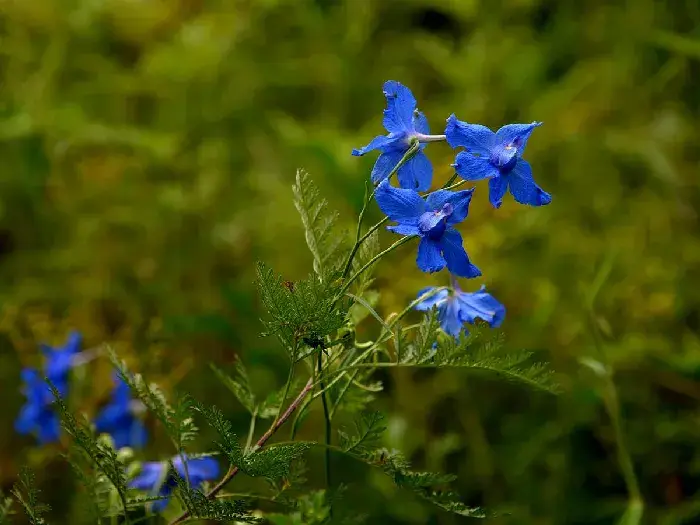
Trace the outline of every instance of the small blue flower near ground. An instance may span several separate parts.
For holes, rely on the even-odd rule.
[[[115,379],[115,386],[110,403],[105,406],[95,419],[96,432],[111,434],[116,449],[126,447],[139,448],[144,446],[147,440],[147,430],[137,415],[144,410],[142,403],[132,397],[129,386],[117,375]]]
[[[376,137],[366,146],[352,151],[352,155],[360,156],[377,149],[381,151],[371,173],[371,181],[376,184],[385,179],[415,142],[420,142],[419,150],[397,172],[400,187],[426,192],[431,186],[433,170],[431,163],[423,152],[427,141],[444,140],[444,136],[429,136],[429,126],[425,115],[417,110],[416,99],[408,88],[396,81],[389,81],[384,83],[383,92],[387,101],[387,107],[384,111],[383,124],[389,135]]]
[[[464,327],[465,323],[473,324],[477,318],[487,322],[492,327],[500,326],[505,316],[505,307],[486,291],[483,285],[479,291],[474,293],[464,292],[453,282],[453,293],[446,289],[441,290],[417,304],[415,308],[420,311],[427,311],[433,308],[438,308],[438,319],[443,330],[457,339],[463,330],[468,335],[468,330]],[[436,287],[426,287],[419,292],[418,298],[434,290]]]
[[[75,363],[75,356],[79,353],[82,340],[81,334],[76,331],[72,331],[69,335],[66,343],[61,347],[54,348],[44,344],[40,345],[42,351],[46,360],[44,367],[46,377],[56,384],[67,380],[68,373]]]
[[[495,133],[485,126],[459,121],[454,114],[448,118],[445,132],[447,141],[453,148],[461,146],[466,149],[458,153],[453,165],[457,173],[466,180],[474,181],[489,178],[489,200],[496,209],[501,206],[503,197],[508,189],[518,203],[534,206],[541,206],[551,203],[551,196],[535,183],[529,163],[521,158],[531,132],[543,123],[535,122],[528,124],[511,124],[502,127]]]
[[[167,461],[161,462],[144,462],[141,467],[141,472],[129,483],[130,487],[139,490],[147,491],[152,495],[162,496],[163,499],[153,502],[151,508],[154,513],[162,512],[166,508],[173,490],[177,486],[174,474],[169,469],[169,465]],[[171,460],[178,475],[183,479],[188,476],[191,488],[198,488],[206,481],[216,479],[219,475],[219,466],[215,459],[209,457],[197,458],[184,457],[188,468],[186,472],[181,456],[176,456]]]
[[[429,194],[425,200],[416,191],[392,187],[387,181],[383,181],[376,190],[375,197],[380,208],[389,218],[399,224],[387,227],[390,231],[403,235],[417,235],[421,237],[416,261],[418,266],[422,271],[431,273],[441,271],[446,265],[450,272],[461,277],[473,278],[481,275],[480,270],[471,263],[464,248],[461,234],[453,227],[466,219],[473,189],[455,192],[446,190],[439,190]]]
[[[21,371],[21,377],[24,384],[22,390],[27,399],[26,403],[22,407],[14,425],[17,432],[23,435],[34,433],[41,445],[59,441],[60,434],[60,421],[52,406],[54,399],[53,395],[48,385],[37,369],[26,368]],[[65,395],[67,388],[66,383],[54,383],[61,396]]]
[[[32,368],[26,368],[22,370],[21,377],[24,384],[22,390],[27,400],[21,409],[15,423],[15,430],[21,434],[27,434],[34,433],[41,445],[58,441],[60,436],[60,421],[53,408],[54,397],[49,386],[45,381],[44,377],[48,378],[57,390],[61,397],[66,397],[68,389],[68,376],[69,372],[76,362],[76,357],[79,352],[82,339],[81,333],[73,330],[69,335],[67,341],[64,346],[55,348],[42,344],[40,347],[45,359],[42,373]]]

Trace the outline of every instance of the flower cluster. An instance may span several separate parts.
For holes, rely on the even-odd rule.
[[[91,358],[80,352],[82,337],[79,332],[70,332],[66,345],[58,348],[40,345],[45,359],[43,370],[28,368],[22,370],[23,393],[28,398],[15,422],[15,429],[22,434],[34,433],[41,445],[59,441],[60,436],[60,419],[53,407],[54,396],[45,378],[52,383],[61,397],[65,398],[68,393],[70,370],[78,365],[85,363]],[[114,386],[110,400],[95,417],[94,424],[96,432],[110,435],[116,449],[127,447],[140,448],[146,445],[148,434],[140,416],[145,410],[143,403],[132,396],[129,386],[119,375],[113,377]],[[161,498],[152,504],[152,512],[160,512],[166,507],[176,482],[174,474],[170,471],[168,461],[156,462],[144,462],[138,475],[129,484],[135,489],[148,491],[152,496]],[[190,458],[186,456],[177,456],[169,460],[180,477],[189,479],[190,487],[199,488],[204,481],[215,479],[219,474],[219,465],[213,458]]]
[[[67,395],[69,372],[76,362],[76,358],[80,350],[82,338],[78,332],[71,332],[66,343],[63,347],[54,348],[47,345],[41,345],[41,350],[45,359],[43,372],[33,368],[24,368],[21,373],[23,385],[23,393],[27,399],[15,421],[15,428],[18,433],[23,434],[34,433],[41,444],[45,444],[58,441],[60,433],[60,424],[58,416],[53,409],[54,396],[44,378],[48,378],[63,398]]]
[[[459,120],[454,114],[449,116],[443,135],[430,135],[427,117],[417,109],[417,102],[410,89],[395,81],[387,81],[382,89],[388,105],[383,113],[383,125],[389,135],[377,136],[364,147],[351,151],[356,157],[377,149],[381,152],[374,165],[371,175],[372,182],[376,184],[375,198],[382,212],[395,223],[387,229],[404,236],[420,237],[416,262],[421,271],[432,273],[446,268],[451,276],[449,289],[423,289],[417,297],[430,296],[417,302],[415,308],[423,311],[437,308],[442,330],[457,338],[464,329],[464,323],[474,323],[478,317],[493,327],[499,326],[505,316],[505,308],[482,287],[477,293],[462,292],[454,277],[475,278],[482,272],[471,262],[463,245],[462,237],[455,227],[467,218],[469,206],[474,189],[455,191],[441,189],[425,195],[418,193],[428,191],[432,184],[433,168],[424,152],[427,143],[445,141],[453,148],[462,148],[456,155],[453,166],[457,175],[465,181],[489,180],[489,199],[494,208],[500,208],[504,196],[509,190],[517,203],[540,207],[551,202],[551,196],[535,183],[530,165],[522,156],[530,136],[541,123],[505,125],[495,132],[484,126]],[[398,187],[391,186],[390,179],[397,174]]]

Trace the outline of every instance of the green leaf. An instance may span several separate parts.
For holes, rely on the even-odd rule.
[[[4,525],[9,523],[9,517],[11,513],[11,509],[13,501],[11,497],[6,497],[2,491],[0,491],[0,525]]]
[[[338,431],[340,439],[340,447],[344,452],[352,454],[360,454],[366,452],[371,447],[376,446],[386,428],[384,425],[384,416],[379,412],[372,412],[360,415],[355,421],[355,431],[352,435],[341,430]]]
[[[504,351],[502,334],[486,331],[482,332],[477,327],[473,327],[470,335],[457,340],[438,332],[439,322],[435,310],[427,313],[413,342],[407,344],[405,335],[396,338],[401,344],[397,351],[399,358],[398,362],[365,363],[358,366],[371,368],[378,367],[452,367],[465,368],[477,372],[496,375],[509,382],[517,383],[534,389],[556,394],[560,388],[554,380],[553,372],[545,362],[532,362],[532,353],[525,351]]]
[[[305,452],[311,447],[311,443],[303,442],[295,443],[273,445],[255,451],[245,457],[245,465],[241,468],[247,475],[254,476],[262,476],[271,479],[277,479],[289,477],[290,471],[290,466],[292,462],[302,457]]]
[[[328,211],[327,201],[321,198],[317,189],[306,172],[300,169],[296,174],[296,180],[293,186],[294,204],[300,215],[304,228],[307,245],[313,257],[313,267],[316,274],[322,280],[329,278],[338,270],[341,262],[339,251],[343,237],[335,234],[334,229],[337,219],[337,213]]]
[[[44,504],[39,501],[40,490],[36,487],[34,474],[29,468],[24,467],[20,470],[19,481],[13,485],[12,493],[23,508],[31,525],[45,525],[46,523],[44,516],[50,509],[49,505]]]
[[[243,364],[240,360],[236,360],[235,365],[235,376],[231,376],[210,362],[210,367],[222,383],[232,392],[247,411],[252,414],[256,411],[256,402],[255,397],[251,390],[247,373]]]
[[[73,441],[74,450],[80,451],[87,460],[106,477],[116,491],[122,504],[122,508],[126,511],[126,502],[128,489],[124,463],[112,445],[111,439],[107,436],[98,438],[94,434],[90,423],[87,419],[78,420],[68,409],[55,386],[46,378],[54,397],[54,405],[58,410],[62,426]]]
[[[193,518],[206,519],[224,522],[260,523],[261,519],[253,516],[249,513],[247,503],[243,501],[229,501],[217,499],[211,499],[207,498],[205,493],[200,490],[191,488],[187,482],[174,471],[171,464],[171,469],[177,485],[177,495],[183,506],[190,514]]]
[[[231,465],[241,467],[244,462],[243,450],[238,440],[237,436],[233,433],[231,423],[225,418],[220,410],[214,406],[210,408],[196,402],[195,406],[196,410],[201,413],[207,422],[219,435],[221,440],[216,443],[218,447],[227,457]]]
[[[308,279],[296,282],[293,286],[286,286],[281,278],[262,263],[258,263],[257,272],[262,301],[270,317],[263,322],[267,330],[264,335],[276,335],[288,349],[291,359],[296,361],[304,347],[322,348],[326,337],[341,328],[345,322],[345,312],[341,311],[335,300],[341,281],[321,281],[316,275],[311,275]]]
[[[124,362],[119,359],[112,349],[108,349],[108,355],[113,365],[117,370],[122,380],[129,386],[131,390],[158,419],[163,425],[168,435],[179,452],[183,450],[184,446],[195,438],[198,430],[192,417],[192,401],[187,395],[177,399],[174,405],[169,404],[164,394],[156,384],[148,384],[140,374],[133,374],[129,371]]]

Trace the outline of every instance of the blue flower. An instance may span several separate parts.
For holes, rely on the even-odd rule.
[[[136,415],[142,411],[143,406],[141,402],[132,398],[129,386],[117,375],[115,381],[116,385],[113,391],[111,402],[105,406],[95,420],[95,424],[97,432],[110,434],[117,449],[125,447],[139,448],[145,445],[147,438],[147,431],[141,420]]]
[[[551,196],[537,185],[534,181],[531,168],[528,162],[521,158],[531,132],[542,123],[536,122],[529,124],[514,124],[503,126],[495,133],[485,126],[459,121],[454,114],[448,118],[445,132],[447,141],[453,148],[461,146],[466,149],[457,154],[454,166],[456,172],[464,179],[472,181],[489,178],[490,202],[496,209],[501,206],[503,197],[508,189],[518,203],[536,206],[545,205],[551,203]]]
[[[141,467],[141,471],[130,483],[131,488],[147,491],[153,495],[160,495],[163,499],[157,501],[152,504],[152,511],[156,513],[161,512],[166,508],[173,490],[177,486],[175,476],[169,470],[168,462],[144,462]],[[213,458],[207,457],[191,459],[185,456],[187,471],[185,471],[182,458],[178,455],[171,460],[178,475],[182,478],[189,476],[189,480],[191,488],[199,488],[204,481],[216,479],[219,475],[219,465]]]
[[[37,369],[26,368],[21,371],[21,377],[24,385],[22,390],[27,400],[22,407],[14,425],[16,431],[22,435],[35,433],[40,444],[46,444],[58,441],[60,436],[60,424],[59,419],[52,406],[54,399],[53,395],[48,385]],[[64,383],[56,383],[55,385],[61,396],[65,395],[68,385]]]
[[[425,115],[416,109],[417,104],[411,90],[396,81],[386,81],[382,89],[387,101],[387,107],[384,111],[383,124],[389,135],[375,137],[366,147],[352,150],[352,155],[360,156],[377,149],[381,151],[371,173],[371,180],[375,184],[385,179],[415,142],[438,140],[438,137],[429,136],[429,127]],[[423,152],[426,144],[422,143],[416,153],[397,172],[400,187],[426,192],[431,186],[433,170],[431,163]]]
[[[72,331],[69,335],[67,341],[63,347],[54,348],[44,344],[40,345],[42,351],[46,360],[44,367],[46,377],[55,384],[58,384],[67,381],[68,374],[70,370],[74,365],[76,355],[79,353],[82,340],[81,334],[76,331]]]
[[[473,293],[463,292],[455,283],[453,292],[443,289],[417,304],[415,308],[421,311],[427,311],[435,307],[438,311],[438,319],[443,330],[449,335],[458,338],[463,329],[467,335],[468,333],[463,324],[468,323],[473,324],[477,318],[487,322],[492,327],[500,326],[505,316],[505,307],[492,296],[486,292],[483,285],[478,292]],[[428,287],[421,290],[418,295],[418,298],[434,290],[436,287]]]
[[[380,208],[390,219],[399,224],[387,228],[402,235],[417,235],[421,237],[416,262],[421,271],[433,273],[447,267],[451,273],[463,277],[472,278],[481,275],[480,270],[471,263],[464,248],[461,235],[453,226],[463,221],[467,216],[473,189],[455,192],[446,190],[439,190],[432,193],[424,200],[418,193],[412,190],[392,187],[387,181],[383,181],[376,190],[375,197]]]

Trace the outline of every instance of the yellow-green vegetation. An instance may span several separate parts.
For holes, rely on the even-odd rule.
[[[411,87],[436,134],[450,114],[495,128],[510,122],[544,121],[529,141],[526,157],[553,203],[537,210],[520,207],[509,197],[494,211],[484,185],[475,192],[468,220],[460,227],[469,255],[485,276],[462,285],[471,292],[483,283],[508,309],[503,329],[507,347],[528,349],[557,369],[562,395],[526,393],[514,385],[452,371],[386,372],[381,405],[390,412],[388,448],[399,447],[416,466],[453,473],[468,504],[505,512],[495,523],[549,525],[583,523],[640,523],[688,524],[700,521],[697,406],[700,399],[700,254],[697,126],[700,118],[700,3],[692,0],[667,2],[412,0],[4,0],[0,2],[0,366],[4,409],[0,414],[0,489],[8,494],[24,463],[34,467],[54,523],[71,523],[69,466],[58,457],[59,447],[37,448],[31,439],[13,434],[12,424],[20,405],[19,368],[39,362],[38,342],[61,343],[71,327],[84,333],[87,349],[105,342],[167,392],[174,387],[220,407],[235,424],[246,425],[244,410],[213,377],[208,362],[225,367],[242,357],[260,396],[284,383],[287,357],[272,338],[261,339],[259,299],[254,285],[256,261],[264,260],[291,282],[305,277],[313,263],[291,195],[296,169],[305,168],[350,231],[361,206],[374,156],[352,157],[349,152],[381,132],[382,82],[393,78]],[[428,507],[362,467],[338,457],[336,469],[364,489],[344,495],[377,523],[459,523],[463,520]],[[400,248],[378,269],[379,313],[400,312],[424,286],[446,284],[415,269],[414,248]],[[83,389],[77,408],[93,414],[111,389],[109,362],[102,358],[75,382]],[[438,143],[426,151],[436,169],[435,188],[452,176],[453,150]],[[163,460],[163,435],[153,424],[148,456]],[[310,482],[323,486],[321,460],[311,457]],[[322,429],[320,409],[310,414],[309,428]],[[367,213],[369,225],[383,217],[374,204]],[[383,231],[380,238],[384,247],[397,238]],[[376,332],[372,315],[361,328]]]

